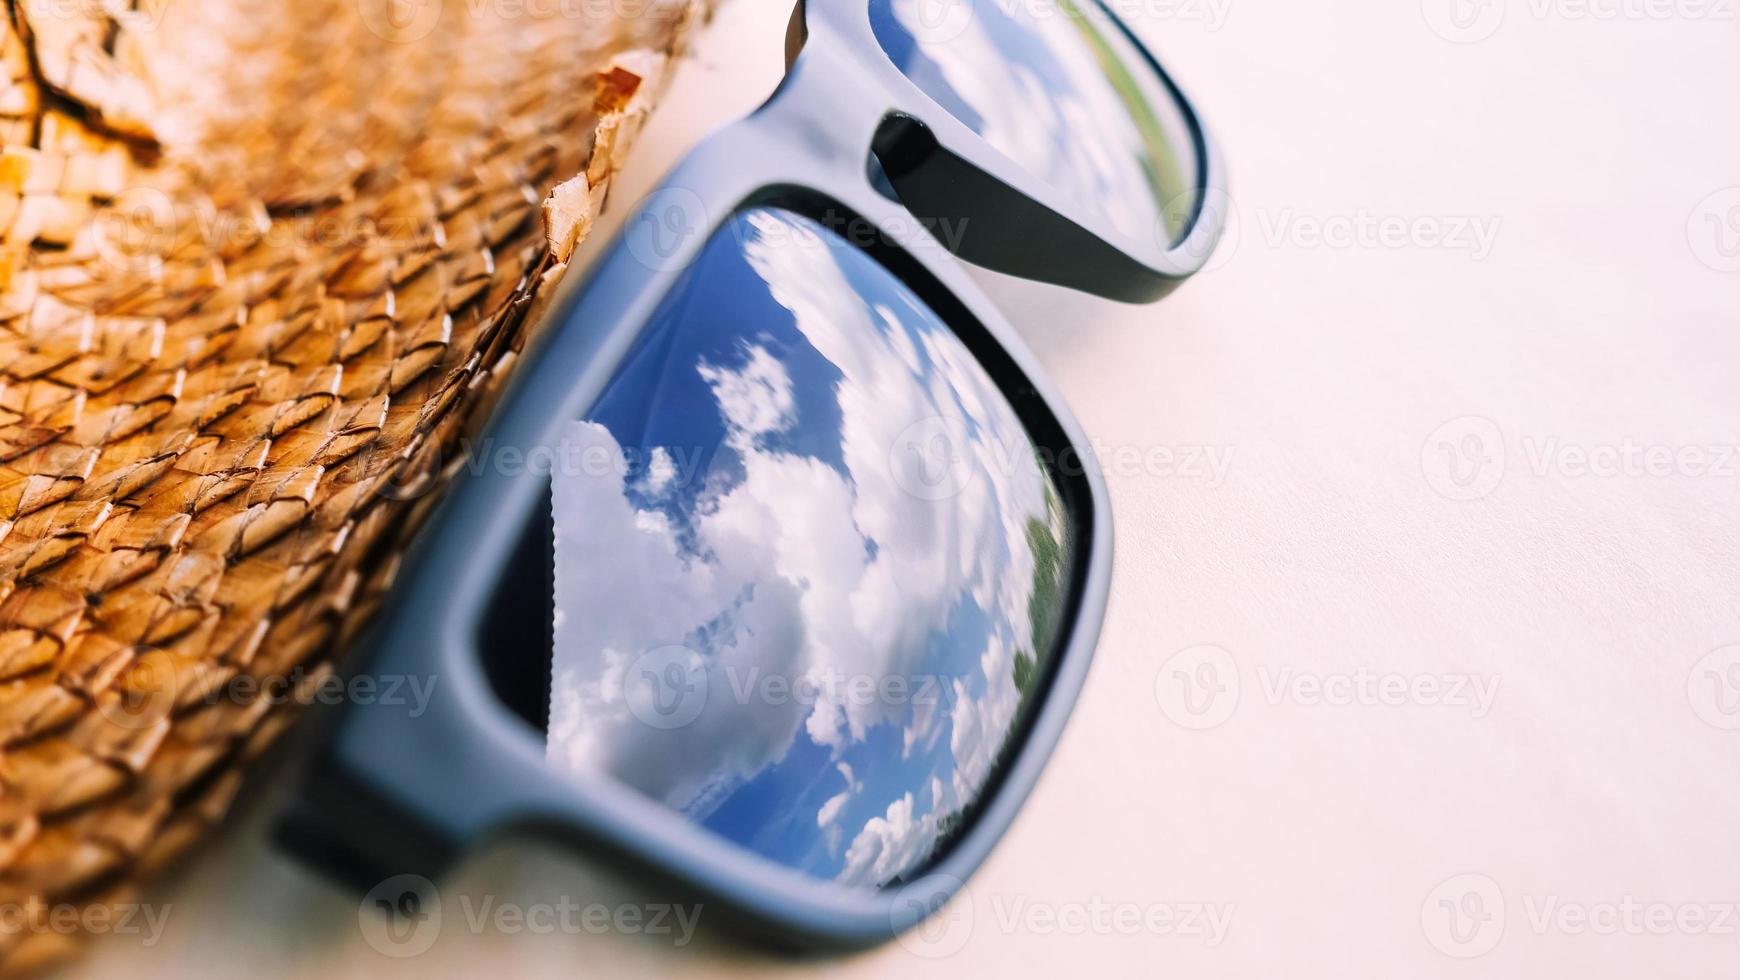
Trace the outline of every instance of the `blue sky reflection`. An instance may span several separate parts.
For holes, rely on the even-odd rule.
[[[1039,674],[1064,599],[1068,528],[1056,492],[1007,402],[951,331],[912,292],[865,255],[801,216],[761,208],[736,216],[714,237],[658,312],[593,411],[566,435],[576,448],[615,465],[554,475],[556,608],[548,757],[559,770],[619,779],[750,850],[818,876],[877,887],[919,870],[986,784]]]

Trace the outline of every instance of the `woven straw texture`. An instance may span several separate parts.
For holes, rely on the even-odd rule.
[[[199,840],[226,810],[246,765],[291,721],[392,581],[402,547],[459,463],[456,440],[478,420],[549,299],[674,51],[699,11],[694,0],[585,5],[383,0],[11,0],[0,25],[0,529],[0,904],[38,909],[125,903],[136,883]],[[29,971],[76,948],[73,936],[16,924],[0,937],[0,972]]]

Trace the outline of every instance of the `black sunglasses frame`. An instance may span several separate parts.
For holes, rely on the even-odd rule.
[[[1108,596],[1112,541],[1108,496],[1082,433],[1016,334],[920,220],[958,216],[964,228],[1010,220],[999,208],[1022,212],[1021,250],[979,241],[961,253],[1018,274],[1027,260],[1052,262],[1038,278],[1102,292],[1152,296],[1201,265],[1220,229],[1197,224],[1177,248],[1114,246],[1110,233],[1046,204],[1058,195],[986,145],[908,82],[876,45],[862,0],[813,0],[800,12],[808,35],[777,92],[755,113],[703,141],[629,216],[623,231],[565,299],[493,413],[485,436],[495,448],[553,446],[565,421],[585,417],[657,307],[710,237],[734,214],[755,207],[782,207],[831,226],[875,230],[852,240],[920,296],[958,336],[1002,391],[1050,468],[1076,526],[1069,604],[1040,695],[1006,759],[947,851],[910,881],[879,890],[838,886],[753,854],[624,785],[561,778],[544,761],[544,735],[507,706],[489,680],[482,626],[527,527],[548,500],[548,480],[488,467],[458,474],[403,564],[402,579],[347,670],[356,675],[441,677],[422,713],[382,701],[326,709],[305,735],[315,744],[300,790],[278,829],[282,843],[305,860],[366,889],[400,874],[436,877],[481,842],[512,832],[529,832],[576,845],[623,865],[658,887],[698,900],[734,926],[777,943],[809,948],[861,948],[886,941],[937,910],[984,860],[1037,781],[1085,680]],[[874,148],[899,157],[886,171],[904,201],[935,202],[937,208],[909,210],[877,190],[867,164]],[[934,147],[918,157],[887,135],[891,126],[934,134]],[[1085,255],[1095,240],[1104,268]]]

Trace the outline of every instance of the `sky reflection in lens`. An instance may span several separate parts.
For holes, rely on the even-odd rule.
[[[877,887],[912,875],[948,840],[995,770],[1048,658],[1067,589],[1068,523],[1056,491],[1008,403],[953,333],[913,293],[862,252],[794,213],[761,208],[738,215],[717,233],[660,309],[587,420],[573,423],[553,484],[556,608],[548,760],[561,771],[614,777],[755,852],[820,877]]]
[[[870,0],[870,20],[878,42],[896,66],[923,91],[997,149],[1131,237],[1172,245],[1182,238],[1193,215],[1199,177],[1193,138],[1175,97],[1095,0],[1039,0],[1027,3],[964,3],[933,0]]]

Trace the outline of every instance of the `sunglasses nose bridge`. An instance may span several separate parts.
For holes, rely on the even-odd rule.
[[[808,35],[777,91],[752,118],[788,141],[797,140],[808,152],[807,166],[823,165],[861,178],[879,126],[886,117],[899,110],[894,91],[873,67],[862,63],[863,54],[830,33],[816,30]]]

